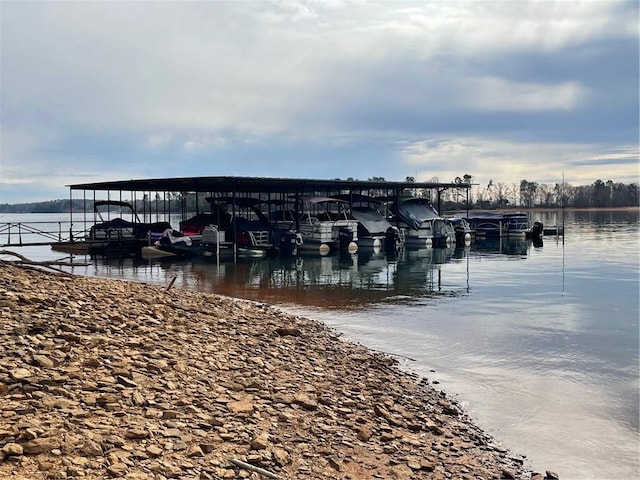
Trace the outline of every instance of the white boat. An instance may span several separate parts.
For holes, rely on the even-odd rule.
[[[428,199],[420,197],[401,197],[393,200],[390,206],[391,215],[390,223],[398,225],[404,236],[405,244],[409,247],[443,247],[455,243],[455,233],[452,225],[439,215]]]
[[[337,195],[333,197],[341,200],[348,201],[351,207],[351,216],[358,221],[358,244],[359,248],[370,248],[375,251],[379,251],[383,249],[389,249],[396,250],[402,246],[404,240],[399,229],[390,223],[381,211],[382,202],[376,198],[360,194],[351,194],[347,195]]]
[[[298,251],[313,252],[325,255],[334,250],[344,250],[354,254],[358,248],[358,221],[351,215],[349,203],[335,198],[318,196],[301,196],[297,198],[298,203],[296,207],[299,216],[293,216],[295,225],[291,226],[300,237],[301,243],[298,247]]]
[[[471,228],[465,218],[458,216],[453,217],[445,217],[445,220],[449,226],[453,229],[455,237],[456,245],[461,246],[470,244],[472,239],[472,233]]]
[[[141,252],[143,258],[183,257],[202,256],[215,256],[222,257],[229,256],[233,253],[232,242],[225,242],[225,232],[219,230],[213,225],[206,226],[201,234],[189,235],[184,235],[183,233],[168,229],[163,233],[161,238],[150,245],[143,247]]]

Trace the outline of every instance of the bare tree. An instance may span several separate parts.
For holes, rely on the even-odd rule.
[[[508,193],[508,188],[506,184],[502,182],[498,182],[495,186],[495,202],[498,207],[504,207],[508,205],[509,201],[507,197]]]
[[[510,192],[513,196],[513,200],[512,205],[515,207],[517,207],[518,203],[517,198],[519,190],[517,185],[516,183],[512,183],[511,190]]]

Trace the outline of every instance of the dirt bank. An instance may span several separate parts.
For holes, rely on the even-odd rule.
[[[460,412],[459,407],[426,383],[399,370],[392,359],[342,339],[338,333],[317,322],[284,314],[267,306],[217,296],[122,281],[62,275],[25,269],[0,261],[0,479],[44,479],[85,478],[165,479],[277,478],[290,479],[446,479],[531,478],[519,458],[500,448]]]

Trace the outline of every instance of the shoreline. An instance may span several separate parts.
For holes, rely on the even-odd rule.
[[[509,207],[485,209],[470,209],[469,212],[477,211],[486,212],[533,212],[537,213],[556,212],[598,212],[607,211],[622,212],[626,211],[633,212],[640,212],[640,205],[638,206],[610,207],[564,207],[560,206],[556,207]],[[467,211],[458,209],[450,212],[445,212],[445,214],[454,213],[463,213]]]
[[[546,475],[534,474],[521,458],[500,447],[465,415],[457,403],[418,377],[400,369],[392,357],[348,341],[329,326],[258,302],[128,281],[51,273],[0,262],[0,307],[3,347],[0,351],[0,416],[0,475],[6,479],[69,478],[270,478],[250,469],[250,465],[282,479],[351,478],[444,479],[513,478],[542,480]],[[558,478],[551,471],[546,478]]]

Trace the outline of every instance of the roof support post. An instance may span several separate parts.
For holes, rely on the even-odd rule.
[[[72,243],[73,239],[73,202],[72,191],[70,188],[69,193],[69,208],[70,216],[69,235],[69,239]],[[60,242],[63,239],[59,239]]]
[[[470,188],[468,186],[466,189],[466,216],[468,220],[469,214],[469,192]]]
[[[232,231],[233,239],[234,257],[237,252],[237,245],[236,222],[236,190],[234,189],[232,193]]]
[[[299,194],[297,189],[296,188],[295,197],[294,210],[296,229],[296,233],[300,232],[299,231],[300,225],[300,221],[299,200]]]

